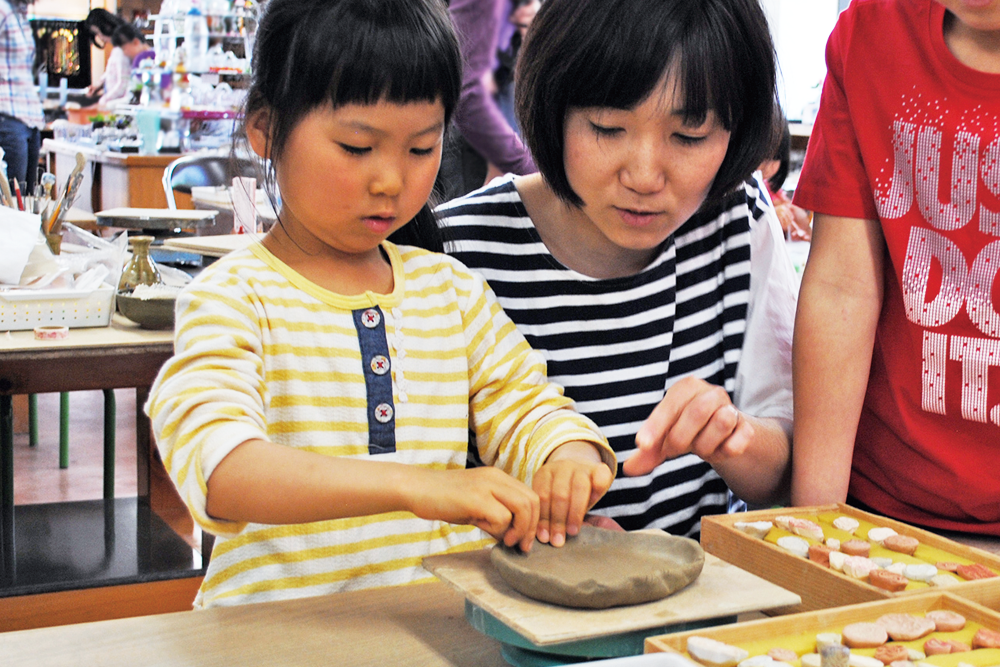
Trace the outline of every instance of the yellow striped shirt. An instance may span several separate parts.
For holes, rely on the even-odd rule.
[[[530,484],[532,475],[556,447],[573,439],[594,442],[614,471],[614,455],[594,423],[575,412],[559,386],[546,381],[544,358],[532,350],[503,311],[485,281],[451,257],[384,243],[392,267],[395,286],[391,294],[338,295],[309,282],[257,244],[227,256],[204,270],[178,297],[175,356],[165,364],[153,386],[147,406],[163,461],[198,524],[220,536],[195,606],[213,606],[310,596],[339,591],[430,580],[420,561],[428,555],[482,548],[494,540],[476,528],[420,519],[403,512],[294,525],[265,525],[219,521],[206,514],[206,482],[217,464],[239,444],[254,438],[327,455],[399,462],[441,469],[464,469],[471,427],[482,460]],[[370,412],[364,368],[373,360],[362,359],[361,330],[352,313],[377,308],[388,353],[388,372],[395,451],[369,452]]]

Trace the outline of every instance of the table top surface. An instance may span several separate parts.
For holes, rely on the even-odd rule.
[[[261,239],[263,235],[253,234],[227,234],[225,235],[201,236],[194,236],[165,239],[163,243],[164,248],[190,252],[213,257],[221,257],[235,250],[243,249],[256,241]]]
[[[250,664],[294,666],[332,665],[373,666],[392,665],[506,667],[498,641],[477,632],[464,618],[464,598],[440,582],[419,585],[358,591],[300,600],[211,609],[23,631],[0,634],[0,653],[6,666],[94,665],[197,666]]]
[[[116,313],[112,317],[110,325],[105,327],[71,328],[66,338],[57,340],[36,340],[32,330],[0,333],[0,357],[11,354],[61,350],[71,350],[78,351],[82,348],[117,350],[137,347],[155,349],[172,350],[173,342],[173,330],[143,330],[136,324]]]
[[[464,597],[441,582],[429,584],[366,590],[305,599],[157,615],[5,633],[0,633],[0,650],[5,666],[112,665],[153,667],[183,665],[193,667],[242,664],[273,664],[308,667],[322,665],[393,665],[502,667],[506,664],[497,641],[476,631],[464,618]],[[961,541],[994,551],[1000,548],[1000,538],[973,538]]]

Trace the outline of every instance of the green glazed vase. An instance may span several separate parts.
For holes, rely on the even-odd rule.
[[[162,279],[159,271],[149,253],[149,247],[155,237],[149,236],[135,236],[130,239],[132,247],[132,258],[124,270],[118,285],[118,291],[131,292],[139,285],[152,285],[162,283]]]

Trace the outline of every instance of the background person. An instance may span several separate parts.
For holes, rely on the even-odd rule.
[[[106,106],[129,97],[131,90],[131,75],[134,59],[148,50],[143,34],[132,24],[124,24],[115,29],[111,39],[113,47],[104,72],[100,80],[88,88],[88,94],[92,94],[103,87],[103,93],[98,101],[98,106]]]
[[[0,145],[4,152],[3,159],[7,165],[7,179],[17,179],[22,185],[22,192],[32,193],[35,185],[39,163],[40,133],[45,124],[43,111],[32,69],[35,57],[35,43],[33,33],[26,15],[29,2],[19,2],[15,0],[0,0],[0,46],[3,56],[0,60]]]
[[[507,20],[507,0],[449,0],[448,9],[459,37],[463,56],[462,94],[454,114],[454,128],[447,137],[438,188],[443,201],[465,194],[504,173],[527,174],[537,171],[531,155],[501,111],[494,96],[495,88],[492,76],[501,24]]]

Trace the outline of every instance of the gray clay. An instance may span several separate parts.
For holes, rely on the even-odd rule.
[[[528,554],[501,544],[492,549],[491,560],[506,583],[527,597],[568,607],[596,609],[649,602],[663,598],[685,587],[699,576],[704,563],[704,552],[695,540],[666,534],[634,533],[607,530],[584,525],[578,536],[569,538],[564,546],[558,548],[536,541]]]

